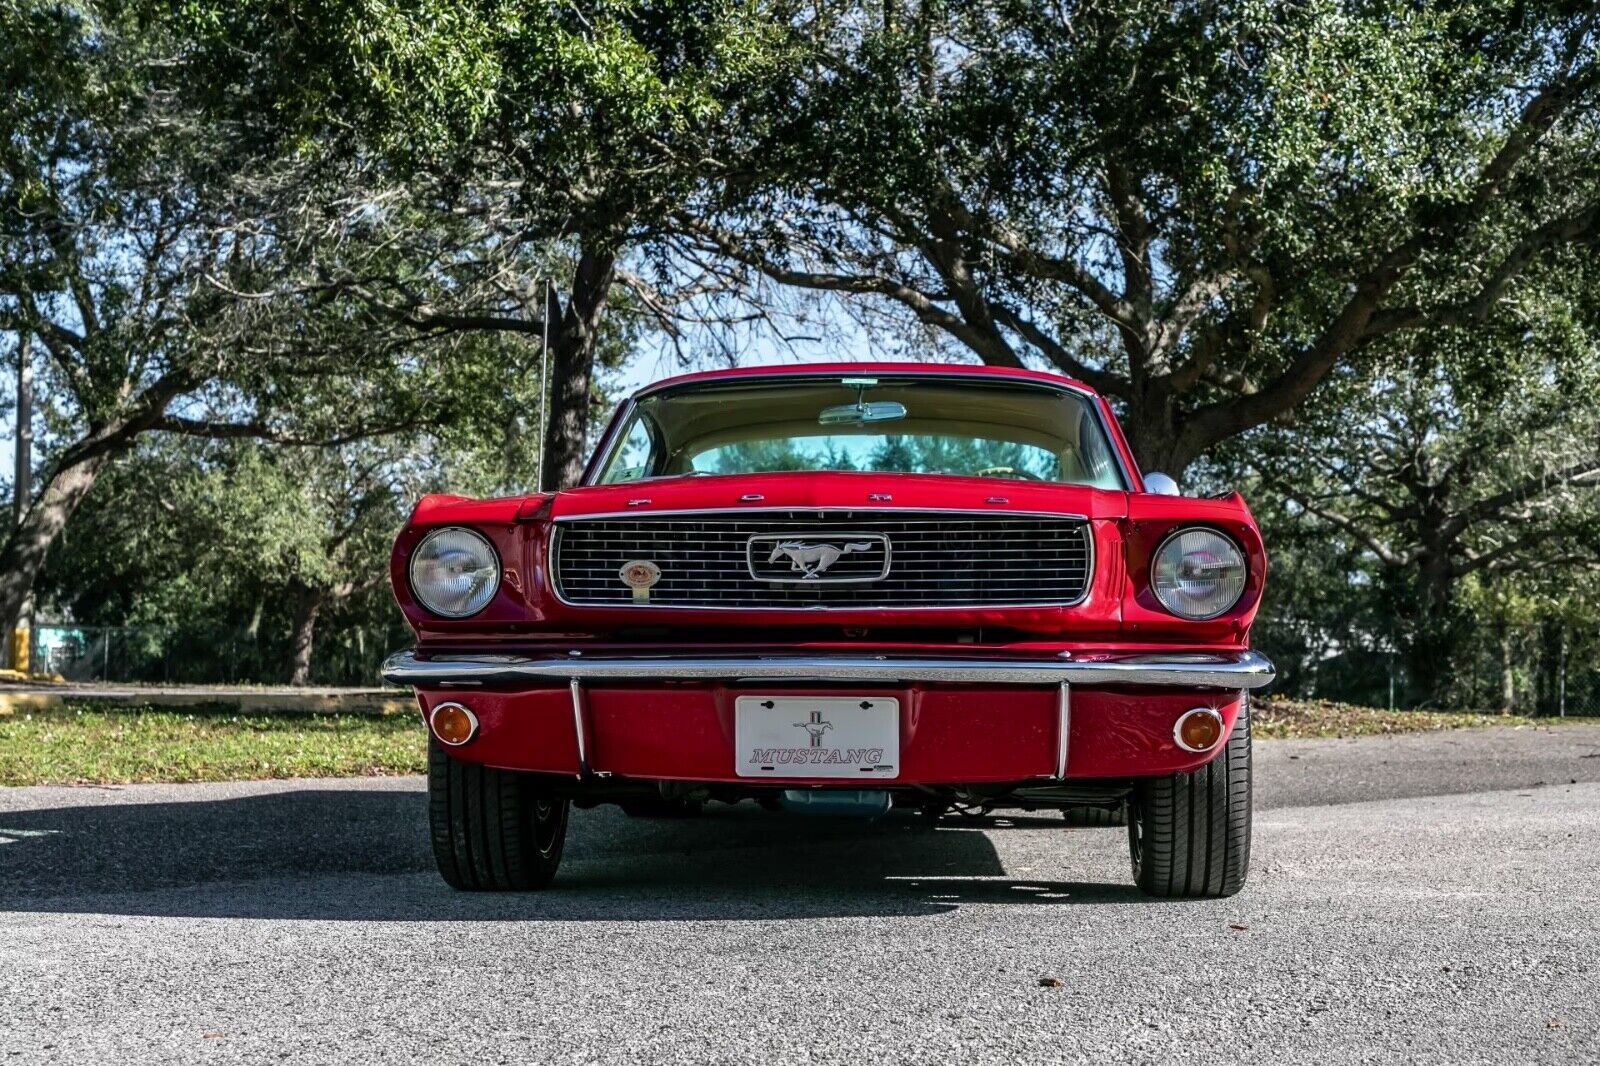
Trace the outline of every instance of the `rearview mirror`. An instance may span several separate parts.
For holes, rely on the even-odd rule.
[[[907,416],[907,409],[902,403],[891,401],[860,402],[823,408],[818,417],[818,423],[822,425],[839,425],[844,424],[857,425],[902,419]]]

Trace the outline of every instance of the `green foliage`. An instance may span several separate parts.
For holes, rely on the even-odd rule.
[[[548,484],[569,484],[582,469],[581,439],[592,418],[595,365],[603,356],[606,309],[626,335],[636,313],[676,330],[680,301],[704,290],[666,272],[641,273],[671,216],[710,178],[734,131],[764,120],[743,101],[786,62],[789,23],[748,0],[683,0],[528,6],[493,0],[430,0],[420,5],[220,5],[191,2],[172,20],[159,6],[151,12],[194,40],[183,65],[194,82],[212,87],[202,104],[221,124],[243,131],[237,146],[253,158],[299,157],[329,190],[320,200],[333,216],[314,226],[335,262],[312,261],[307,290],[349,297],[399,327],[425,331],[502,331],[538,338],[549,351],[552,385],[543,470]],[[387,270],[381,260],[397,252],[415,269]],[[453,233],[438,255],[428,254],[432,232]]]
[[[294,159],[253,160],[233,153],[227,125],[207,121],[203,95],[189,90],[181,72],[190,43],[114,4],[77,7],[7,5],[0,65],[13,71],[55,71],[9,101],[11,125],[0,180],[0,331],[34,333],[44,350],[40,392],[47,459],[74,462],[120,452],[139,434],[166,429],[201,436],[307,440],[350,439],[385,429],[418,426],[451,418],[462,354],[485,349],[478,339],[424,346],[371,335],[378,314],[349,295],[307,283],[306,248],[319,253],[307,200],[326,194]],[[263,300],[257,289],[286,278],[298,283],[280,299]],[[407,282],[396,252],[379,252],[386,267]],[[449,276],[426,280],[437,290]]]
[[[1340,373],[1295,419],[1249,437],[1223,456],[1260,490],[1258,513],[1275,558],[1263,636],[1289,663],[1326,663],[1346,651],[1359,658],[1400,654],[1420,697],[1457,705],[1484,698],[1474,679],[1473,663],[1488,660],[1494,642],[1481,637],[1555,621],[1577,633],[1600,629],[1590,573],[1600,530],[1600,280],[1589,257],[1571,253],[1526,278],[1522,297],[1499,319],[1471,328],[1448,328],[1372,348],[1363,366]],[[1370,700],[1373,693],[1340,687],[1332,689]]]
[[[1146,464],[1178,471],[1225,440],[1293,409],[1336,367],[1357,362],[1367,346],[1393,334],[1492,319],[1531,261],[1597,232],[1600,78],[1593,13],[1580,5],[1470,1],[1457,3],[1069,3],[990,0],[970,4],[839,3],[819,9],[811,56],[770,104],[782,118],[751,150],[721,199],[708,202],[687,243],[803,287],[876,297],[991,363],[1048,362],[1122,400],[1135,450]]]
[[[10,136],[0,149],[0,338],[30,335],[39,379],[40,483],[27,517],[0,552],[0,587],[8,616],[23,600],[63,527],[70,541],[40,588],[48,608],[82,620],[178,625],[178,638],[218,659],[244,635],[257,649],[251,672],[278,674],[287,632],[311,627],[320,611],[354,630],[359,653],[336,666],[335,675],[367,680],[380,653],[402,639],[382,582],[388,538],[418,493],[446,485],[490,492],[531,488],[538,464],[541,354],[522,331],[455,330],[430,310],[464,293],[504,293],[506,269],[547,270],[566,256],[547,242],[509,240],[478,217],[394,184],[285,121],[333,85],[332,76],[228,53],[267,81],[198,78],[204,43],[191,35],[198,9],[170,13],[114,4],[11,4],[1,10],[0,65],[29,89],[2,102]],[[447,19],[427,22],[436,36],[396,52],[396,34],[357,42],[405,67],[471,30]],[[260,107],[274,88],[285,94],[263,112],[286,120],[264,132],[296,134],[270,142],[221,117],[243,94]],[[625,317],[596,331],[595,358],[614,364],[632,336]],[[449,61],[436,76],[478,77],[469,63]],[[254,26],[272,23],[263,9],[234,13]],[[387,633],[377,647],[359,648],[368,633]],[[352,8],[341,19],[384,12]]]
[[[450,379],[441,385],[462,417],[427,428],[355,441],[338,447],[271,447],[256,441],[153,437],[112,467],[93,491],[54,550],[38,589],[45,613],[90,624],[160,627],[163,646],[182,652],[147,659],[148,680],[287,679],[293,629],[309,598],[322,610],[313,678],[370,685],[382,657],[409,641],[386,584],[391,540],[419,496],[436,490],[483,496],[528,489],[537,460],[536,441],[521,422],[536,408],[538,383],[492,347],[478,360],[456,359]],[[353,413],[348,408],[327,412],[330,420]]]
[[[496,177],[517,181],[520,204],[553,232],[580,233],[599,225],[650,224],[706,174],[708,137],[751,84],[769,76],[791,50],[785,23],[749,0],[610,0],[582,5],[508,3],[503,0],[427,0],[421,4],[337,3],[308,10],[295,3],[238,6],[189,1],[176,24],[195,39],[190,69],[223,88],[210,103],[223,115],[244,112],[265,120],[253,134],[271,146],[331,142],[379,154],[408,172],[451,172],[464,186]]]

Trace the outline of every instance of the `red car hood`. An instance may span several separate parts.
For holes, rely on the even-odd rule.
[[[564,490],[549,501],[549,518],[564,518],[620,513],[636,516],[675,511],[725,511],[785,509],[901,509],[1032,512],[1112,519],[1126,516],[1128,494],[1079,486],[1006,479],[904,474],[781,472],[775,473],[663,478]],[[528,518],[548,501],[538,498],[529,501]]]

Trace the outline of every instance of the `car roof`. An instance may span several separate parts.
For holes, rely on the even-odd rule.
[[[1030,381],[1059,386],[1065,385],[1093,396],[1094,390],[1078,380],[1059,374],[1028,369],[970,364],[946,364],[898,361],[894,362],[839,362],[761,365],[711,370],[673,376],[645,386],[632,394],[636,398],[687,384],[770,377],[825,377],[882,375],[996,379]]]

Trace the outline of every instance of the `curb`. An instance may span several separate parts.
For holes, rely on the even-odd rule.
[[[202,708],[215,713],[270,714],[319,714],[378,715],[415,712],[417,705],[411,693],[393,689],[311,690],[225,690],[52,685],[22,687],[0,686],[0,716],[58,709],[68,704],[99,703],[110,709],[121,707]]]

